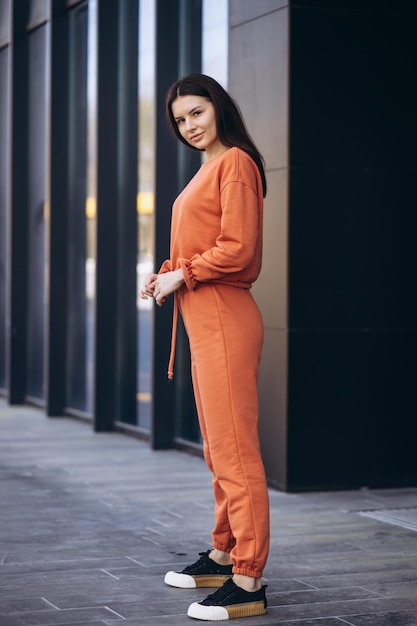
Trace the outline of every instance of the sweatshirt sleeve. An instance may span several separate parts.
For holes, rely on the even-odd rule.
[[[249,265],[254,256],[258,238],[259,218],[258,198],[255,189],[249,184],[239,181],[229,181],[220,193],[221,213],[221,227],[214,246],[200,254],[196,254],[190,259],[180,259],[180,266],[183,271],[185,282],[188,289],[194,289],[197,283],[218,279],[228,274],[242,271]]]
[[[172,264],[170,259],[166,259],[162,264],[159,270],[158,269],[158,274],[161,274],[166,273],[172,270]]]

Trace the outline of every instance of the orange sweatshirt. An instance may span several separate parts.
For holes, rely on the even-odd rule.
[[[170,258],[164,262],[158,273],[162,273],[182,268],[186,286],[190,291],[207,281],[248,289],[257,278],[261,269],[262,257],[263,196],[262,183],[258,168],[250,156],[239,148],[235,147],[204,163],[173,204],[171,231]],[[178,299],[175,293],[173,329],[168,376],[172,380],[178,310]]]
[[[210,281],[248,289],[259,275],[262,259],[262,241],[263,201],[262,184],[258,168],[248,154],[238,148],[231,148],[224,153],[204,163],[193,178],[174,202],[172,214],[170,259],[164,262],[159,271],[161,273],[182,267],[187,289],[193,289],[200,283]]]

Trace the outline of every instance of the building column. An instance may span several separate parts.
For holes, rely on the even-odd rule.
[[[118,289],[116,297],[116,406],[115,421],[136,424],[137,402],[136,398],[137,384],[137,275],[136,271],[137,257],[138,130],[138,0],[123,0],[119,3],[119,31],[118,89],[117,114],[118,143],[117,182],[117,220],[118,244],[117,283]]]
[[[49,246],[49,275],[48,279],[49,291],[47,317],[46,348],[46,411],[49,416],[62,416],[66,405],[67,317],[68,270],[67,265],[68,256],[67,235],[68,213],[68,140],[69,92],[68,85],[69,59],[68,12],[66,8],[66,0],[58,0],[52,4],[51,20],[50,71],[50,117],[48,133],[49,151]]]
[[[13,54],[11,72],[11,90],[10,111],[13,111],[10,134],[11,145],[10,192],[8,210],[8,236],[9,268],[7,280],[8,290],[6,376],[8,383],[7,393],[10,404],[23,403],[26,395],[26,361],[28,270],[28,212],[27,191],[28,159],[28,36],[26,31],[29,13],[29,5],[27,0],[23,0],[19,3],[14,3],[12,14],[12,36]]]
[[[117,234],[118,228],[117,203],[118,199],[117,184],[118,129],[117,122],[118,84],[118,3],[106,2],[97,2],[98,67],[97,72],[97,240],[95,346],[94,367],[95,371],[94,394],[94,427],[96,431],[105,431],[112,430],[116,412],[116,396],[115,392],[116,370],[117,266]]]
[[[156,161],[155,200],[155,272],[159,269],[160,264],[169,256],[171,206],[178,192],[178,181],[177,175],[178,159],[176,140],[167,141],[168,130],[165,124],[165,98],[168,87],[178,78],[179,36],[179,7],[178,0],[156,0],[156,31],[157,35],[156,50]],[[154,449],[170,448],[172,444],[175,424],[173,411],[175,386],[167,380],[167,369],[171,337],[172,317],[172,299],[160,309],[154,306],[154,337],[153,348],[154,352],[153,369],[151,444]]]
[[[8,384],[7,380],[6,363],[8,359],[7,354],[7,312],[8,290],[8,245],[7,236],[9,207],[8,203],[10,176],[9,178],[10,146],[9,134],[11,109],[10,102],[10,93],[11,41],[11,26],[10,22],[11,12],[11,0],[0,2],[0,132],[0,394],[7,395]]]

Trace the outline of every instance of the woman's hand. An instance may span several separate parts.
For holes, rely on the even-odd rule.
[[[143,286],[139,293],[140,298],[146,300],[150,297],[154,297],[155,282],[158,277],[158,275],[154,273],[149,273],[145,278]]]
[[[150,286],[153,290],[153,295],[158,306],[162,306],[168,296],[179,288],[184,282],[184,276],[181,268],[177,270],[159,274]]]
[[[160,274],[159,275],[154,273],[148,274],[145,278],[143,286],[139,293],[140,298],[147,300],[150,297],[154,297],[157,305],[160,306],[164,303],[168,295],[177,290],[184,282],[183,274],[181,269]]]

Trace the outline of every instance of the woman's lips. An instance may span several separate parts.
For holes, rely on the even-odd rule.
[[[197,142],[203,137],[203,133],[198,133],[200,134],[197,134],[191,137],[191,141],[196,142]]]

